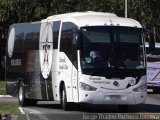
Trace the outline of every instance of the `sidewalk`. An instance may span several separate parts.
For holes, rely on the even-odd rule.
[[[0,95],[0,103],[3,103],[14,104],[18,105],[18,98],[10,96],[4,95]]]
[[[13,96],[7,95],[0,95],[0,99],[2,97],[11,97]]]
[[[6,113],[2,114],[4,113],[0,113],[0,120],[27,120],[26,115],[24,114],[8,114]],[[19,110],[18,98],[17,97],[13,97],[8,95],[0,95],[0,103],[3,104],[9,104],[16,105]]]

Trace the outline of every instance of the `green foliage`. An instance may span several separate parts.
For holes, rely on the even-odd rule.
[[[10,24],[14,23],[23,22],[29,22],[31,21],[44,19],[46,17],[51,15],[70,12],[81,11],[95,11],[112,12],[118,14],[118,16],[124,17],[125,1],[126,0],[31,0],[33,1],[27,0],[0,0],[0,26],[3,27],[3,25],[6,29]],[[160,20],[160,14],[159,16],[160,9],[159,4],[160,6],[160,1],[158,0],[128,0],[128,16],[135,19],[148,25],[155,25],[159,24]]]
[[[9,25],[13,24],[14,23],[27,22],[34,21],[38,21],[47,17],[48,16],[57,14],[64,13],[79,11],[99,11],[116,13],[119,16],[124,17],[125,1],[126,0],[0,0],[0,44],[1,46],[5,46]],[[140,23],[150,28],[154,26],[156,26],[160,25],[160,0],[128,0],[128,17],[138,20]],[[2,52],[5,49],[3,48]]]
[[[18,108],[18,105],[11,104],[5,103],[0,103],[0,114],[5,114],[3,113],[8,114],[20,114],[20,112]]]
[[[35,18],[39,19],[44,18],[44,15],[45,17],[47,13],[46,10],[47,12],[46,8],[39,6],[35,8]]]
[[[1,81],[0,79],[0,95],[5,95],[6,91],[5,87],[6,85],[5,81]]]

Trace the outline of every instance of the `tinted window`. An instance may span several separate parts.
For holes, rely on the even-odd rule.
[[[75,31],[76,28],[77,30],[77,26],[70,22],[64,22],[62,25],[61,38],[60,47],[60,51],[65,52],[65,53],[75,66],[76,68],[77,66],[77,62],[76,64],[77,59],[77,55],[75,46],[74,45],[75,41],[72,41],[75,39],[73,39]]]
[[[60,26],[60,21],[56,21],[54,22],[53,23],[53,49],[58,49],[58,39]]]
[[[82,33],[82,37],[81,62],[82,68],[86,69],[87,68],[92,68],[96,69],[97,68],[106,68],[107,66],[107,69],[112,68],[134,69],[139,69],[144,68],[144,58],[142,41],[141,36],[141,29],[137,28],[121,27],[116,27],[96,26],[90,26],[88,27],[82,27],[81,29]]]
[[[25,50],[38,50],[39,48],[39,35],[40,27],[40,23],[35,23],[37,24],[26,24],[24,31],[25,36],[25,40],[24,45]]]
[[[16,25],[15,34],[15,38],[14,49],[17,53],[17,51],[21,51],[23,49],[23,45],[22,47],[23,44],[24,38],[24,31],[23,33],[24,26],[22,25],[23,26],[19,25]]]
[[[60,50],[67,53],[71,52],[72,44],[73,37],[72,30],[73,25],[74,24],[70,23],[66,22],[68,23],[63,23],[62,27],[61,38],[61,45]]]

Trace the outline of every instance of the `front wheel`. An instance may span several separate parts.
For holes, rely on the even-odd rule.
[[[67,102],[67,96],[65,86],[63,86],[63,89],[61,93],[61,103],[62,109],[66,111],[71,109],[71,103]]]

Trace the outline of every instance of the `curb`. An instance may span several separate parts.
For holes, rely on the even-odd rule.
[[[0,97],[11,97],[13,96],[7,95],[0,95]]]
[[[25,113],[22,107],[19,107],[19,109],[21,113],[21,114],[25,114]]]

